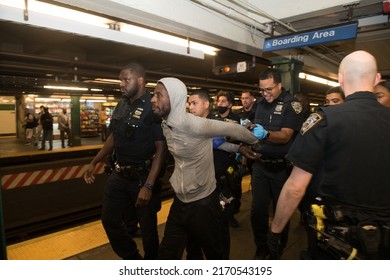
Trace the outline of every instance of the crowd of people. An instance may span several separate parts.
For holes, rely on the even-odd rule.
[[[25,145],[30,145],[39,146],[39,142],[41,141],[41,144],[39,150],[46,150],[46,141],[49,145],[48,151],[53,150],[53,127],[54,121],[53,116],[50,112],[48,107],[41,105],[40,110],[38,114],[31,112],[29,108],[25,108],[25,116],[23,122],[23,126],[25,130]],[[60,131],[60,137],[62,145],[62,148],[65,148],[65,139],[67,139],[68,147],[72,147],[72,136],[70,126],[70,119],[67,112],[67,108],[63,108],[58,117],[58,128]]]
[[[122,98],[114,110],[112,122],[108,128],[108,136],[102,149],[92,161],[84,177],[86,183],[93,183],[96,164],[108,157],[112,158],[111,174],[107,182],[104,195],[102,221],[113,250],[124,259],[182,259],[186,250],[188,259],[229,259],[229,227],[237,227],[239,223],[234,216],[240,210],[241,180],[243,175],[250,174],[252,191],[251,220],[255,248],[254,259],[280,259],[287,244],[289,219],[298,206],[303,214],[303,222],[308,234],[308,246],[303,257],[313,259],[389,259],[390,221],[390,176],[386,169],[390,162],[390,152],[388,142],[390,136],[389,81],[381,81],[373,55],[363,51],[356,51],[345,57],[339,67],[339,87],[328,89],[324,106],[312,112],[304,95],[293,96],[284,89],[280,73],[271,67],[265,70],[259,75],[259,96],[245,90],[241,95],[242,107],[241,111],[233,112],[234,95],[220,91],[213,101],[206,90],[195,90],[188,95],[186,85],[177,78],[168,77],[158,80],[152,96],[145,88],[145,70],[137,63],[128,64],[120,73]],[[174,157],[174,171],[169,180],[175,193],[161,241],[158,236],[156,215],[161,205],[159,178],[162,174],[165,157],[168,152]],[[142,257],[125,223],[130,212],[138,218],[145,253]]]

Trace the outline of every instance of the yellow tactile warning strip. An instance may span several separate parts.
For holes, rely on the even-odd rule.
[[[19,243],[7,246],[7,256],[9,260],[61,260],[95,248],[108,243],[108,240],[100,220],[87,224],[33,239]],[[172,203],[172,199],[163,201],[161,209],[158,214],[158,224],[162,224],[166,222],[170,207]],[[242,191],[246,192],[250,190],[250,176],[243,177],[242,186]]]
[[[100,220],[86,224],[51,234],[19,243],[7,246],[7,258],[10,260],[59,260],[67,258],[108,243],[108,239]],[[172,201],[172,199],[162,202],[162,207],[158,214],[158,224],[165,223],[167,218]]]

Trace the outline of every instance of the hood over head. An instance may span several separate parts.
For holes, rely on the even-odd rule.
[[[183,121],[183,118],[187,115],[186,111],[187,95],[187,88],[185,84],[180,80],[176,78],[170,77],[166,77],[168,78],[163,78],[158,81],[158,83],[162,83],[165,87],[168,93],[170,100],[170,104],[171,110],[168,116],[167,120],[167,124],[171,126],[175,126],[179,124]]]

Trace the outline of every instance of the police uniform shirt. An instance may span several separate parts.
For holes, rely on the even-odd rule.
[[[301,130],[290,150],[287,157],[292,163],[300,168],[321,178],[316,187],[319,195],[351,205],[376,209],[390,209],[390,173],[388,169],[390,165],[390,109],[378,104],[374,94],[368,92],[357,92],[347,97],[344,104],[320,108],[317,113],[312,113],[302,126]]]
[[[234,160],[234,153],[230,153],[222,150],[217,149],[213,149],[213,154],[214,164],[216,176],[217,178],[220,176],[224,175],[226,171],[231,164],[232,160]],[[217,114],[209,114],[206,118],[229,122],[235,123],[239,123],[239,117],[235,114],[231,112],[229,112],[228,116],[224,117],[226,118],[222,118]]]
[[[283,128],[288,128],[292,129],[296,132],[298,132],[302,123],[302,119],[300,115],[302,108],[298,103],[293,101],[293,97],[284,90],[272,103],[268,103],[264,98],[257,103],[257,106],[254,123],[262,125],[267,131],[279,131]],[[284,158],[288,151],[295,137],[295,132],[294,135],[287,144],[273,144],[263,140],[260,150],[257,151],[262,154],[263,154],[262,159],[275,158]]]
[[[114,140],[114,145],[116,160],[122,165],[138,164],[152,158],[155,152],[155,141],[165,141],[165,139],[162,132],[161,123],[155,116],[152,111],[150,101],[151,97],[149,92],[147,92],[136,100],[131,105],[127,98],[122,98],[117,105],[113,113],[109,129],[113,132]]]

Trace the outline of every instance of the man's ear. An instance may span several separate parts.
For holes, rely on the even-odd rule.
[[[374,87],[375,86],[379,84],[377,83],[380,83],[382,78],[380,73],[377,73],[375,79]]]
[[[138,77],[137,81],[139,85],[144,85],[145,83],[145,81],[143,77]]]

